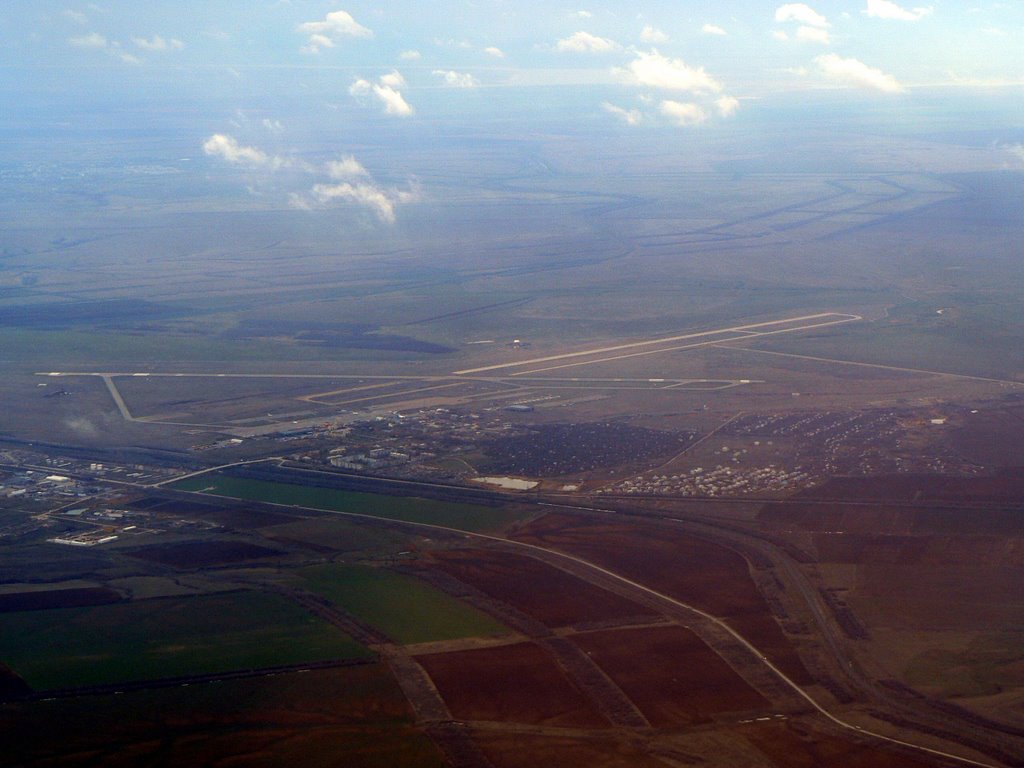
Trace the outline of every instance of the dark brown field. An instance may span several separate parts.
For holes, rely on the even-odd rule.
[[[535,618],[550,627],[619,620],[634,617],[648,620],[656,616],[653,612],[629,600],[589,584],[551,566],[528,557],[486,550],[449,550],[436,553],[441,568],[461,580]]]
[[[443,759],[424,734],[413,726],[408,704],[384,666],[371,664],[351,667],[230,680],[215,683],[128,692],[115,696],[88,696],[0,705],[0,731],[5,765],[69,766],[201,765],[222,768],[233,766],[354,766],[358,768],[383,768],[399,765],[421,768],[440,768]]]
[[[611,738],[588,738],[549,736],[542,737],[519,734],[479,733],[474,735],[474,739],[495,768],[537,768],[541,766],[579,766],[589,768],[666,768],[665,763]]]
[[[416,659],[428,672],[455,718],[538,724],[551,726],[596,728],[609,727],[607,723],[579,690],[572,685],[555,663],[539,646],[530,643],[420,656]]]
[[[807,490],[798,495],[803,499],[873,500],[952,503],[965,502],[977,505],[985,503],[1019,505],[1024,497],[1024,468],[1004,468],[993,475],[965,477],[950,475],[922,474],[893,475],[866,477],[836,477],[819,486]]]
[[[602,631],[577,635],[573,639],[626,693],[655,727],[669,727],[709,722],[722,713],[761,709],[768,705],[768,701],[753,689],[698,637],[682,626]]]
[[[119,593],[112,589],[102,587],[98,588],[84,588],[20,592],[16,593],[0,594],[0,613],[7,612],[90,606],[119,602],[125,598]]]
[[[810,683],[812,679],[774,618],[750,576],[747,562],[736,552],[711,542],[683,534],[668,528],[632,519],[628,524],[559,514],[549,514],[529,524],[516,536],[525,541],[573,553],[725,620],[798,683]]]
[[[782,722],[776,723],[752,724],[738,729],[739,733],[770,759],[775,768],[823,768],[827,766],[841,766],[845,768],[925,768],[935,763],[921,761],[882,747],[863,744],[820,733],[810,733],[797,726]]]

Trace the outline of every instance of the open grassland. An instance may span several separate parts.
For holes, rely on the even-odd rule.
[[[299,573],[310,589],[374,626],[399,643],[407,644],[448,640],[474,636],[502,634],[507,631],[505,627],[479,611],[413,578],[383,569],[366,566],[323,565],[302,569]]]
[[[369,651],[336,629],[281,598],[253,592],[238,592],[213,595],[161,599],[88,607],[0,614],[0,658],[36,690],[45,690],[214,673],[334,659],[369,658]]]
[[[134,363],[189,362],[204,362],[217,363],[276,360],[281,361],[320,361],[326,359],[346,360],[352,356],[352,351],[336,348],[325,350],[319,347],[261,341],[219,339],[215,337],[190,336],[161,333],[119,333],[79,330],[45,330],[14,328],[5,328],[0,331],[0,347],[4,350],[3,357],[30,366],[68,368],[78,364],[127,367]]]
[[[4,746],[5,765],[77,766],[87,764],[110,766],[165,765],[236,765],[259,766],[290,765],[318,768],[341,765],[356,768],[441,768],[442,758],[426,736],[414,728],[404,696],[383,665],[369,664],[352,667],[223,681],[218,683],[126,692],[119,696],[92,696],[0,705],[0,741]]]
[[[399,497],[228,476],[217,474],[189,478],[173,485],[176,490],[196,491],[235,498],[358,514],[389,519],[432,524],[470,531],[486,531],[500,529],[521,518],[523,513],[506,509],[409,497]]]
[[[905,672],[906,680],[916,688],[933,691],[944,697],[963,698],[998,694],[1005,690],[1024,686],[1024,638],[1021,633],[1004,633],[980,635],[963,650],[952,650],[933,648],[918,654],[910,663]]]

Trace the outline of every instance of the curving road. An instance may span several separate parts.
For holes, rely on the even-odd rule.
[[[883,742],[962,764],[982,768],[1000,768],[996,764],[983,762],[957,754],[917,744],[864,728],[846,721],[829,711],[771,661],[753,644],[721,619],[700,609],[577,556],[544,547],[494,535],[466,531],[446,526],[416,522],[391,520],[360,513],[325,510],[294,505],[269,504],[293,511],[297,508],[322,513],[326,511],[336,515],[402,527],[439,531],[468,539],[484,540],[528,551],[542,553],[547,560],[553,558],[595,573],[700,617],[724,631],[768,668],[781,682],[822,716],[840,728],[862,736],[867,736]],[[537,502],[539,506],[605,513],[609,510],[588,507]],[[191,491],[195,495],[224,499],[212,494]]]

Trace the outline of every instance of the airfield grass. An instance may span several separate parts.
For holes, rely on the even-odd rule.
[[[234,477],[218,474],[193,477],[170,485],[177,490],[208,493],[220,496],[364,515],[388,519],[429,524],[476,532],[500,529],[522,518],[524,513],[507,509],[410,497],[398,497],[279,482]]]
[[[180,335],[165,333],[113,333],[101,331],[2,328],[0,332],[0,345],[4,358],[32,366],[67,369],[74,364],[129,366],[133,363],[192,362],[229,363],[279,361],[300,361],[322,362],[326,360],[405,359],[411,354],[315,345],[307,345]]]
[[[334,659],[358,659],[372,656],[366,648],[315,616],[277,596],[247,591],[212,595],[158,599],[89,607],[0,614],[0,661],[7,664],[36,691],[241,670]]]
[[[984,377],[1015,378],[1024,373],[1024,359],[1020,351],[1021,330],[1008,320],[1011,310],[994,305],[985,307],[972,306],[947,310],[949,314],[939,315],[934,307],[900,307],[891,311],[888,318],[872,323],[856,323],[789,338],[782,336],[759,340],[755,346],[770,350],[882,365]]]
[[[508,631],[503,625],[468,605],[413,578],[380,568],[355,565],[320,565],[303,569],[299,572],[312,590],[377,628],[397,642],[404,644],[450,640],[467,637],[502,634]]]

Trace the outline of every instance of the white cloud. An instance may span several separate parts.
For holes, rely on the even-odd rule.
[[[289,164],[285,159],[269,155],[256,147],[239,145],[237,141],[233,136],[226,134],[214,134],[207,139],[202,148],[206,155],[218,157],[232,164],[266,168],[274,170],[284,167]]]
[[[830,43],[830,36],[829,31],[825,29],[802,25],[797,29],[796,38],[801,41],[819,43],[827,45]]]
[[[669,39],[667,34],[660,30],[650,25],[645,25],[641,32],[641,40],[648,43],[661,43],[666,41]]]
[[[637,125],[641,123],[643,119],[641,112],[635,109],[628,110],[608,102],[603,102],[601,105],[604,110],[616,116],[629,125]]]
[[[348,90],[350,94],[358,98],[366,97],[371,95],[381,102],[386,114],[402,117],[411,116],[416,110],[406,101],[399,89],[405,86],[405,80],[398,71],[393,71],[380,77],[376,83],[360,78],[354,81]]]
[[[356,22],[348,12],[341,10],[328,13],[322,21],[305,22],[298,25],[297,31],[307,36],[307,44],[301,48],[303,53],[315,54],[319,53],[321,49],[334,47],[335,43],[342,38],[366,38],[374,36],[372,31]]]
[[[406,82],[403,76],[395,70],[391,72],[383,75],[379,78],[379,83],[384,86],[397,89],[405,86]]]
[[[738,110],[740,106],[739,100],[731,96],[725,95],[715,100],[715,106],[720,116],[725,118],[733,116]]]
[[[400,53],[400,59],[407,61],[413,61],[421,59],[421,53],[417,50],[407,50]]]
[[[261,125],[267,130],[273,133],[279,133],[284,130],[284,126],[280,121],[267,118],[265,118],[261,121]]]
[[[789,40],[789,35],[785,31],[781,30],[774,30],[771,35],[776,39],[784,42]]]
[[[853,58],[843,58],[835,54],[828,54],[815,57],[815,62],[823,73],[830,78],[849,85],[873,89],[895,94],[904,90],[903,86],[892,76]]]
[[[575,12],[574,16],[579,18],[588,19],[592,18],[593,14],[591,12],[584,10],[580,10]]]
[[[326,169],[328,174],[332,179],[341,181],[357,179],[369,176],[369,172],[353,155],[343,156],[340,160],[329,161],[326,165]]]
[[[141,59],[129,53],[114,51],[112,53],[123,62],[128,64],[137,65],[142,63]]]
[[[593,35],[584,31],[579,31],[568,37],[558,41],[555,47],[558,52],[592,53],[608,53],[621,50],[621,45],[614,41]]]
[[[1012,145],[1006,145],[1004,148],[1021,161],[1022,164],[1024,164],[1024,144],[1018,144]]]
[[[449,70],[434,70],[431,74],[441,77],[447,86],[458,88],[472,88],[480,86],[479,80],[470,74]]]
[[[722,27],[714,24],[707,23],[709,24],[704,24],[701,30],[702,34],[717,36],[725,36],[729,33]]]
[[[884,19],[911,21],[916,21],[932,13],[933,7],[918,7],[908,10],[889,0],[867,0],[867,6],[864,12],[867,16]]]
[[[74,46],[82,48],[97,49],[105,49],[108,45],[108,40],[101,34],[93,32],[87,35],[69,38],[69,43]]]
[[[804,3],[790,3],[780,6],[775,13],[775,21],[780,22],[793,21],[810,26],[825,28],[830,26],[825,16],[822,15]]]
[[[84,13],[70,9],[64,9],[62,12],[62,16],[71,21],[78,24],[83,24],[87,23],[88,19]]]
[[[505,58],[505,53],[499,48],[495,46],[489,46],[484,48],[484,52],[493,57],[498,58]]]
[[[669,118],[679,126],[686,127],[704,123],[708,118],[708,114],[700,105],[692,103],[686,103],[670,100],[664,100],[660,102],[659,109],[661,113]]]
[[[144,50],[156,52],[163,52],[173,50],[179,50],[185,47],[184,42],[176,38],[166,39],[159,35],[155,35],[151,38],[132,37],[132,41],[136,46]]]
[[[240,145],[234,137],[226,134],[213,134],[203,144],[203,150],[208,156],[218,157],[231,164],[265,172],[272,172],[284,170],[312,175],[326,175],[332,181],[315,183],[306,193],[293,192],[288,196],[292,207],[308,210],[326,207],[338,202],[349,202],[370,209],[382,223],[393,224],[396,219],[396,207],[420,199],[419,187],[410,182],[407,189],[386,188],[378,184],[367,169],[353,156],[349,155],[317,165],[270,155],[256,147]]]
[[[420,198],[417,189],[399,190],[382,188],[371,182],[361,183],[342,182],[338,184],[315,184],[311,193],[318,204],[325,205],[338,200],[349,201],[371,209],[383,223],[392,224],[396,221],[395,207],[399,204],[414,202]]]
[[[616,73],[628,81],[639,85],[670,90],[677,90],[695,92],[720,92],[723,87],[702,68],[691,67],[681,60],[666,57],[655,51],[645,53],[640,51],[634,60],[630,62],[625,70],[617,69]]]

